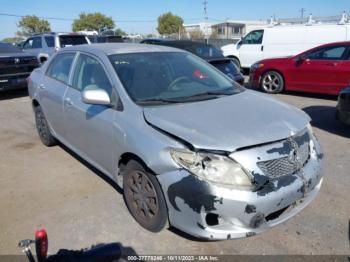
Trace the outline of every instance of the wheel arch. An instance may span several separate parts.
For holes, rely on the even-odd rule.
[[[233,55],[228,55],[227,58],[232,58],[237,59],[240,64],[241,64],[241,62],[239,58],[237,56]]]
[[[35,108],[41,105],[39,103],[36,99],[33,99],[32,102],[32,107]]]

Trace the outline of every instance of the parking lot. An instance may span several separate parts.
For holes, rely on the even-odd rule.
[[[48,148],[42,145],[36,133],[33,114],[28,96],[23,91],[1,94],[0,101],[0,172],[1,198],[0,207],[2,213],[0,227],[0,254],[20,254],[17,244],[20,239],[33,238],[35,229],[42,226],[47,229],[50,241],[49,252],[54,254],[59,248],[79,249],[99,243],[121,242],[126,251],[141,254],[279,254],[349,254],[349,221],[350,215],[349,194],[350,182],[349,169],[350,128],[336,121],[334,115],[336,101],[334,97],[318,96],[292,93],[276,95],[276,98],[293,105],[307,112],[313,120],[314,130],[322,145],[326,156],[325,179],[320,193],[316,200],[302,212],[288,222],[260,235],[245,239],[211,242],[200,241],[173,230],[165,230],[157,234],[150,233],[139,226],[130,215],[116,186],[97,171],[85,163],[63,146]]]

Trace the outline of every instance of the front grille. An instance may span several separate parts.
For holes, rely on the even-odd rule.
[[[17,74],[28,73],[30,74],[36,67],[37,69],[37,65],[19,65],[17,66],[10,66],[2,68],[0,68],[0,75],[1,77],[5,77]]]
[[[284,141],[284,146],[288,155],[284,157],[256,163],[258,166],[265,175],[271,178],[277,178],[283,176],[290,175],[294,174],[304,167],[307,163],[309,159],[310,155],[310,148],[309,144],[310,138],[306,130],[302,135],[296,136]]]

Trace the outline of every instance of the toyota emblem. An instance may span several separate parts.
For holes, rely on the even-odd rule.
[[[20,59],[19,58],[15,58],[14,61],[15,64],[19,64],[20,63]]]

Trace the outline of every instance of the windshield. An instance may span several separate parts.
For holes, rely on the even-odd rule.
[[[0,53],[15,53],[22,52],[21,50],[9,43],[0,43]]]
[[[121,81],[129,95],[137,104],[155,104],[198,101],[217,98],[219,96],[232,95],[242,90],[239,86],[232,82],[228,78],[205,62],[191,54],[179,52],[153,52],[151,53],[119,54],[110,56],[111,61]]]
[[[87,44],[87,41],[85,36],[81,35],[61,35],[60,37],[59,35],[60,47],[74,46],[75,45]]]

